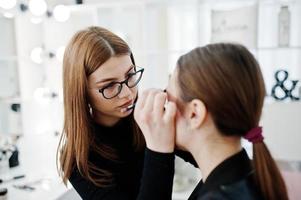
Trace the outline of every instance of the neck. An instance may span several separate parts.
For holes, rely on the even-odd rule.
[[[93,118],[95,122],[104,126],[111,127],[118,123],[119,122],[121,118],[115,117],[105,116],[101,113],[95,110],[94,109],[92,113],[93,117]]]
[[[228,158],[237,153],[242,149],[239,137],[222,137],[218,139],[216,138],[202,142],[202,144],[199,143],[191,146],[193,147],[189,150],[192,154],[198,165],[201,171],[202,177],[203,182],[205,182],[210,173],[221,163]],[[199,140],[197,141],[201,141],[203,140]],[[194,145],[195,148],[193,148]]]

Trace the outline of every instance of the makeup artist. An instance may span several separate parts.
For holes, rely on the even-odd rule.
[[[65,50],[63,65],[64,116],[64,127],[57,153],[58,157],[58,166],[60,174],[65,184],[69,181],[83,199],[121,200],[148,199],[164,200],[171,199],[172,187],[169,183],[173,180],[174,168],[174,156],[172,152],[159,153],[145,148],[144,138],[133,117],[133,110],[137,96],[137,86],[142,77],[144,69],[136,66],[129,46],[119,37],[106,29],[98,27],[90,27],[76,33],[71,40]],[[160,177],[165,177],[161,181]]]

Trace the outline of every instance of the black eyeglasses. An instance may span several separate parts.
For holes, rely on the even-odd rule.
[[[126,79],[124,81],[120,82],[113,82],[106,86],[100,89],[99,90],[100,93],[102,93],[103,97],[107,99],[111,99],[119,95],[123,87],[123,84],[126,84],[128,88],[132,88],[136,86],[138,84],[142,77],[143,71],[144,73],[144,68],[141,68],[136,66],[135,68],[135,72],[131,73],[128,74]],[[136,67],[140,69],[137,71]]]

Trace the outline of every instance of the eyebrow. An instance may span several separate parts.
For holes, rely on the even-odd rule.
[[[96,82],[96,84],[107,82],[111,81],[115,81],[119,79],[117,78],[107,78]],[[133,65],[131,65],[129,69],[125,74],[129,73],[135,66]]]

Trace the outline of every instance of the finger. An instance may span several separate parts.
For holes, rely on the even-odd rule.
[[[154,116],[158,119],[162,119],[162,118],[164,111],[164,105],[166,101],[167,97],[167,94],[163,92],[159,92],[161,93],[157,93],[154,100]]]
[[[135,106],[137,110],[140,110],[144,107],[146,99],[147,99],[148,93],[153,89],[146,89],[148,90],[144,90],[141,94],[141,96],[139,93],[138,98],[136,104],[136,106]]]
[[[176,109],[176,104],[173,102],[169,102],[165,105],[165,109],[164,118],[163,116],[164,120],[166,120],[168,122],[172,120],[174,120],[174,119],[176,115],[177,107]]]
[[[149,90],[144,90],[138,98],[135,106],[134,113],[134,117],[136,121],[137,122],[138,122],[141,114],[142,108],[144,107],[145,101],[149,92]]]
[[[150,113],[153,111],[154,103],[154,97],[157,96],[155,95],[161,91],[157,89],[151,89],[148,94],[146,98],[145,103],[143,109],[143,111],[145,114]]]

